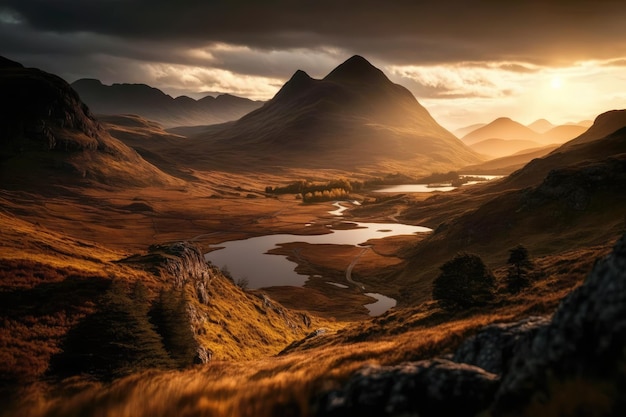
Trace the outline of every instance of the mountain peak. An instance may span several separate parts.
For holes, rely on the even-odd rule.
[[[374,66],[362,56],[354,55],[343,63],[338,66],[325,77],[323,80],[343,83],[348,82],[362,82],[369,83],[390,82],[383,72]]]
[[[543,118],[541,118],[526,126],[538,133],[544,133],[555,127],[552,123],[547,120]]]
[[[284,99],[292,97],[298,95],[302,92],[308,90],[316,81],[308,75],[305,71],[301,70],[297,70],[288,81],[287,81],[276,95],[275,98],[279,98]]]

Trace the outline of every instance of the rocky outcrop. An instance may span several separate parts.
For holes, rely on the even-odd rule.
[[[626,234],[618,242],[609,256],[597,263],[583,285],[566,297],[559,307],[549,325],[539,330],[528,350],[517,353],[513,360],[511,369],[504,375],[495,404],[496,415],[503,415],[512,410],[518,410],[529,404],[533,397],[541,397],[545,403],[553,398],[558,386],[573,381],[588,390],[600,386],[605,386],[604,405],[613,410],[626,410],[626,399],[622,394],[626,386],[625,354],[626,340]],[[572,397],[568,401],[575,402],[578,398]]]
[[[232,279],[225,277],[218,268],[206,261],[200,249],[190,242],[178,242],[169,244],[151,245],[147,254],[130,256],[122,261],[151,272],[160,282],[163,293],[173,293],[174,298],[184,303],[182,314],[176,320],[181,326],[188,325],[198,346],[195,359],[195,363],[205,363],[210,360],[237,359],[247,359],[264,355],[273,355],[278,353],[281,347],[287,346],[294,341],[303,338],[315,323],[315,319],[303,312],[289,310],[259,291],[245,291],[233,283]],[[174,311],[179,315],[179,308]]]
[[[160,266],[164,269],[165,275],[173,279],[174,286],[180,289],[187,283],[193,283],[201,299],[208,301],[208,295],[206,295],[206,287],[208,287],[212,278],[212,273],[201,251],[195,245],[184,242],[177,242],[169,245],[152,245],[149,249],[150,254],[160,255],[161,259]]]
[[[364,417],[401,416],[418,416],[422,417],[435,416],[472,415],[488,406],[498,386],[498,377],[479,368],[465,364],[459,364],[443,359],[435,359],[389,367],[381,367],[369,366],[358,372],[341,391],[331,392],[322,401],[318,416]]]
[[[532,317],[513,323],[489,325],[462,344],[453,355],[453,361],[438,359],[407,363],[392,367],[366,367],[351,378],[342,389],[328,393],[317,403],[317,416],[433,416],[446,415],[473,416],[489,408],[492,416],[535,416],[549,411],[555,415],[597,415],[618,416],[626,407],[626,399],[622,394],[626,388],[626,234],[618,242],[610,255],[596,264],[583,285],[564,299],[552,318]]]
[[[453,361],[473,365],[495,374],[502,374],[507,371],[513,358],[528,347],[539,330],[549,323],[549,318],[532,316],[526,319],[511,323],[500,323],[489,325],[474,336],[462,343],[453,356]]]
[[[620,191],[626,182],[626,160],[622,158],[609,158],[600,162],[584,164],[586,165],[551,170],[538,187],[524,197],[522,203],[525,208],[538,208],[549,202],[558,201],[570,209],[578,211],[586,210],[595,195],[600,191]],[[616,133],[617,136],[626,137],[626,128]]]

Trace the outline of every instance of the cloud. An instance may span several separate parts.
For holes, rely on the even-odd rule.
[[[413,83],[418,86],[418,98],[496,98],[509,96],[518,93],[523,82],[525,73],[508,69],[512,64],[516,70],[519,64],[501,63],[460,63],[452,65],[420,66],[392,66],[387,69],[397,82],[404,85]]]
[[[223,43],[267,50],[330,47],[367,52],[371,55],[399,64],[416,63],[429,64],[454,60],[517,60],[542,63],[583,57],[605,58],[617,51],[626,52],[626,39],[623,28],[624,8],[620,1],[606,0],[601,2],[528,0],[523,2],[507,2],[491,0],[472,2],[461,0],[433,2],[394,0],[383,2],[372,0],[320,0],[312,1],[270,0],[262,2],[250,0],[213,1],[195,0],[174,1],[164,0],[4,0],[7,9],[37,30],[61,33],[92,33],[135,40],[172,41],[192,47],[212,43]]]
[[[620,71],[626,63],[626,11],[621,0],[586,1],[580,0],[530,0],[514,2],[497,0],[466,1],[376,0],[177,0],[3,0],[0,9],[0,55],[58,74],[70,82],[84,77],[99,78],[105,83],[126,82],[146,83],[174,94],[198,91],[221,91],[262,99],[269,99],[298,68],[319,79],[351,55],[360,54],[385,71],[393,81],[408,87],[418,98],[455,123],[467,117],[465,106],[481,107],[486,112],[507,111],[523,105],[521,112],[540,111],[540,104],[553,102],[552,110],[574,104],[574,93],[565,100],[550,100],[549,80],[558,73],[566,87],[577,86],[586,106],[612,96],[611,105],[623,96],[609,92],[625,85]],[[608,87],[610,81],[612,89],[590,87],[590,82]],[[543,91],[534,96],[528,92],[534,89]]]

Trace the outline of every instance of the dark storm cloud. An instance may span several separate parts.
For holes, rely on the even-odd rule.
[[[154,0],[3,0],[6,6],[35,29],[60,33],[87,32],[137,40],[176,40],[185,45],[222,42],[264,49],[305,48],[327,45],[372,55],[397,63],[429,63],[476,59],[514,59],[543,63],[580,56],[602,58],[609,53],[626,54],[625,9],[621,1],[490,1],[444,1],[302,0],[241,0],[219,1],[194,0],[178,1]]]

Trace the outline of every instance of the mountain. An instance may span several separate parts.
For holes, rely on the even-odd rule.
[[[507,117],[501,117],[482,127],[473,131],[460,139],[468,145],[472,145],[483,140],[498,138],[496,139],[517,140],[528,140],[538,142],[540,139],[540,135],[529,128]]]
[[[542,143],[546,144],[553,143],[557,143],[561,144],[573,139],[585,132],[588,128],[588,127],[577,125],[560,125],[554,127],[546,132],[542,136]]]
[[[446,170],[477,162],[482,159],[436,122],[407,89],[390,81],[384,73],[359,56],[354,56],[336,68],[323,79],[314,79],[302,70],[297,71],[272,99],[257,110],[234,122],[222,125],[193,137],[195,145],[190,145],[194,154],[219,156],[219,163],[232,157],[241,163],[256,165],[263,164],[385,171],[394,170],[419,169],[423,171]]]
[[[471,145],[470,148],[476,152],[494,158],[504,157],[525,150],[541,147],[540,143],[528,140],[486,139]]]
[[[167,127],[216,124],[237,119],[249,112],[260,107],[263,103],[226,94],[218,95],[217,97],[207,96],[198,101],[186,96],[174,98],[157,89],[144,84],[115,84],[108,86],[95,79],[81,79],[72,83],[72,87],[77,91],[83,100],[95,113],[112,115],[129,113],[138,115],[148,119],[156,121]]]
[[[454,130],[453,133],[459,138],[461,138],[474,131],[487,125],[486,123],[477,123]]]
[[[45,184],[60,185],[70,178],[73,183],[94,183],[138,186],[148,184],[174,184],[179,181],[172,178],[144,160],[133,150],[108,134],[98,121],[94,118],[87,106],[81,102],[76,92],[61,78],[36,69],[30,69],[3,58],[0,62],[0,102],[4,121],[0,126],[0,169],[5,187],[19,187],[31,184],[42,189]]]
[[[545,119],[539,119],[528,125],[526,126],[529,128],[538,133],[544,133],[555,127],[552,123]]]

